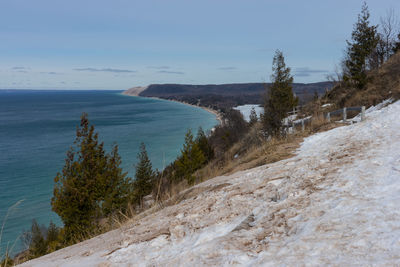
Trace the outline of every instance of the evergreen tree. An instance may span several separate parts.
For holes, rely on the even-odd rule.
[[[152,165],[147,153],[144,143],[141,143],[140,150],[138,154],[138,162],[136,166],[135,180],[133,186],[134,193],[133,197],[136,204],[142,205],[143,197],[151,193],[152,191],[155,174],[152,169]]]
[[[255,125],[253,124],[257,123],[258,119],[257,114],[254,107],[252,107],[249,118],[250,120],[249,122],[250,126]]]
[[[286,114],[298,104],[298,98],[293,95],[292,87],[293,79],[290,73],[290,68],[286,66],[282,52],[277,50],[273,59],[273,65],[272,69],[273,73],[271,77],[272,83],[267,93],[267,98],[264,104],[263,127],[265,132],[269,135],[279,135],[283,134],[282,121],[288,115]]]
[[[196,139],[196,142],[205,157],[207,162],[212,159],[213,159],[214,155],[214,151],[210,143],[209,142],[207,137],[202,128],[203,127],[199,127]]]
[[[102,216],[107,216],[113,213],[120,211],[125,211],[129,198],[131,194],[132,188],[131,180],[123,170],[119,167],[122,162],[118,152],[118,146],[114,145],[110,154],[106,156],[106,169],[104,175],[102,179],[100,179],[103,183],[100,190],[104,193],[100,198],[102,202],[101,202],[100,206]]]
[[[371,55],[374,51],[378,43],[379,39],[377,32],[377,26],[370,26],[369,19],[370,15],[366,3],[364,2],[361,12],[358,16],[358,20],[354,27],[352,34],[352,41],[347,41],[348,48],[347,49],[345,64],[346,69],[344,75],[344,80],[353,84],[360,89],[364,88],[367,82],[367,72],[370,68],[369,59]]]
[[[319,96],[317,91],[315,89],[313,99],[314,103],[315,102],[319,100]]]
[[[397,41],[395,41],[393,49],[393,53],[398,53],[396,52],[400,51],[400,32],[397,36]]]
[[[29,248],[29,253],[31,258],[35,258],[46,254],[47,250],[47,244],[42,231],[39,225],[36,220],[32,220],[31,233],[31,240]]]
[[[46,241],[48,249],[48,252],[52,252],[60,248],[61,248],[60,239],[60,230],[51,220],[49,226],[47,230],[47,234]]]
[[[129,180],[119,166],[121,162],[118,152],[117,146],[114,146],[111,154],[106,154],[104,150],[104,144],[98,141],[98,134],[94,132],[94,126],[90,124],[85,112],[81,117],[80,127],[77,128],[76,137],[73,147],[68,150],[63,169],[55,178],[55,184],[52,201],[51,200],[52,210],[58,214],[64,223],[66,241],[70,242],[83,237],[92,232],[97,228],[99,220],[109,215],[116,208],[121,208],[127,204],[129,195]]]
[[[194,172],[202,166],[206,161],[206,159],[198,144],[194,140],[193,134],[190,129],[189,129],[185,136],[185,142],[181,151],[181,155],[176,162],[176,180],[186,179],[189,184],[194,184],[195,180]]]

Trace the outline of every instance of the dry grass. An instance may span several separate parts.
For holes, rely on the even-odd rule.
[[[305,131],[301,132],[301,127],[297,129],[294,134],[289,134],[283,138],[271,138],[267,140],[263,137],[260,124],[254,125],[245,137],[234,145],[221,157],[212,161],[195,173],[197,183],[223,175],[228,175],[240,171],[275,162],[292,157],[304,138],[318,132],[326,131],[341,125],[339,124],[326,122],[322,111],[319,104],[312,109],[313,114],[313,118],[310,123],[306,124]],[[184,200],[199,194],[211,188],[199,187],[192,187],[184,180],[178,183],[174,183],[163,186],[161,180],[157,191],[154,195],[156,200],[153,206],[146,210],[139,210],[131,208],[129,212],[125,214],[120,214],[113,218],[113,223],[109,225],[109,230],[130,225],[135,222],[166,207],[177,204]],[[160,192],[159,187],[166,187]]]
[[[386,99],[390,98],[399,99],[400,97],[400,53],[397,53],[390,58],[387,62],[382,65],[379,69],[371,71],[368,75],[369,81],[365,89],[361,90],[340,84],[336,86],[327,94],[327,101],[334,102],[338,108],[339,107],[361,106],[363,105],[368,107],[379,103]]]
[[[295,134],[290,134],[283,138],[272,138],[266,142],[261,133],[261,125],[255,125],[244,138],[227,151],[222,158],[217,159],[211,162],[195,173],[198,183],[218,176],[231,174],[235,172],[240,171],[275,162],[292,157],[304,138],[318,132],[326,131],[341,125],[339,124],[326,122],[322,112],[317,112],[312,121],[306,125],[304,133],[300,128],[296,130]],[[207,189],[202,187],[191,187],[185,181],[175,184],[170,184],[168,188],[150,209],[130,217],[129,223],[136,221],[165,207],[177,204],[189,197],[193,197]]]
[[[0,267],[4,267],[14,263],[10,256],[13,252],[12,252],[20,237],[17,237],[13,243],[9,248],[9,243],[5,249],[1,247],[1,243],[4,229],[8,218],[13,211],[18,208],[18,207],[23,201],[24,200],[20,200],[15,203],[15,204],[8,208],[8,209],[2,223],[0,230]]]
[[[296,130],[295,134],[290,134],[283,138],[272,138],[267,141],[264,138],[261,133],[261,125],[257,125],[247,134],[245,138],[236,144],[226,153],[222,159],[215,160],[211,162],[196,173],[199,181],[207,180],[217,176],[230,174],[236,172],[279,161],[291,157],[300,145],[304,138],[317,132],[326,131],[339,126],[339,124],[333,123],[327,123],[324,118],[322,112],[319,112],[319,114],[315,115],[309,124],[305,128],[305,132],[301,132],[301,128]]]
[[[317,113],[311,123],[307,125],[304,133],[301,129],[297,129],[295,134],[290,134],[283,138],[272,138],[266,142],[261,133],[261,125],[255,125],[243,139],[232,147],[229,151],[225,153],[223,158],[211,162],[196,173],[197,183],[221,175],[227,175],[235,172],[252,168],[262,165],[275,162],[292,157],[304,138],[317,132],[328,130],[338,126],[336,123],[327,123],[323,117],[322,112]],[[164,192],[153,205],[152,207],[146,210],[139,210],[133,206],[129,207],[125,213],[120,212],[115,214],[112,218],[101,223],[101,232],[92,234],[89,238],[114,229],[123,229],[130,226],[137,221],[166,207],[177,204],[184,200],[195,196],[205,191],[219,189],[212,186],[202,186],[190,187],[185,180],[179,183],[170,185],[167,191]],[[216,185],[218,186],[226,186],[230,184]],[[84,241],[88,236],[80,238]]]
[[[262,134],[260,124],[254,125],[245,137],[234,145],[220,158],[214,160],[195,173],[197,183],[222,175],[228,175],[235,172],[240,171],[275,162],[292,157],[300,145],[304,138],[318,132],[326,131],[339,126],[339,124],[326,122],[322,111],[317,104],[313,111],[313,118],[311,122],[306,125],[304,133],[299,127],[294,134],[289,134],[283,138],[272,138],[267,141]],[[160,192],[160,187],[163,187],[161,180],[154,195],[156,200],[153,206],[146,210],[139,210],[131,208],[128,213],[123,214],[119,214],[113,218],[113,222],[109,226],[109,230],[117,228],[124,228],[139,220],[164,208],[170,206],[175,205],[186,199],[193,197],[211,188],[199,186],[191,187],[184,179],[182,182],[169,184]]]

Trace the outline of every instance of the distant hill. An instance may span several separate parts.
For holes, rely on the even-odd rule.
[[[199,85],[177,84],[152,84],[143,89],[138,95],[145,97],[156,97],[166,99],[182,101],[193,104],[197,104],[223,110],[234,106],[246,104],[262,104],[266,89],[271,84],[267,83],[239,83],[241,84]],[[307,84],[299,83],[294,83],[293,86],[294,93],[299,97],[301,103],[307,102],[309,100],[314,96],[315,92],[321,95],[325,94],[327,90],[331,89],[333,85],[331,82],[320,82]],[[125,92],[129,95],[129,90]]]

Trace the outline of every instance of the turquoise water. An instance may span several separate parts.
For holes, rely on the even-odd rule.
[[[76,128],[82,112],[87,112],[91,122],[109,151],[114,142],[118,143],[124,171],[132,175],[140,142],[145,143],[154,167],[161,169],[176,158],[184,141],[184,136],[188,128],[196,131],[199,126],[208,131],[217,123],[215,116],[201,109],[174,102],[138,97],[125,96],[115,91],[38,91],[16,90],[0,90],[0,227],[9,208],[22,199],[21,204],[11,211],[5,224],[0,246],[0,256],[7,246],[11,246],[22,232],[30,228],[32,219],[47,225],[51,219],[59,225],[60,221],[55,213],[51,212],[50,201],[56,173],[62,169],[66,152],[74,141]],[[15,252],[22,248],[21,242],[17,242]]]

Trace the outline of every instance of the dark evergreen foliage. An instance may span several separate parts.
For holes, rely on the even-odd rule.
[[[25,254],[27,259],[31,259],[39,257],[52,252],[63,247],[65,245],[63,241],[62,230],[58,227],[51,221],[48,228],[43,225],[39,225],[36,220],[32,220],[31,230],[27,231],[22,234],[22,239],[24,243],[27,247]]]
[[[206,158],[200,148],[199,144],[195,142],[193,135],[189,128],[185,136],[185,142],[181,151],[181,155],[175,163],[176,171],[175,176],[175,180],[178,181],[184,179],[190,184],[194,184],[195,180],[194,172],[202,166],[206,162]]]
[[[361,12],[358,16],[358,20],[353,29],[351,41],[347,41],[348,46],[346,55],[344,77],[344,81],[352,84],[359,89],[364,88],[367,82],[367,71],[373,67],[370,56],[372,55],[379,41],[379,37],[377,33],[377,26],[370,26],[369,18],[370,16],[366,3],[364,2]]]
[[[46,238],[47,248],[48,252],[52,252],[58,249],[62,248],[62,236],[60,228],[55,225],[51,220],[49,226],[47,229],[47,233]]]
[[[155,173],[152,168],[152,164],[148,156],[144,143],[141,143],[140,150],[138,154],[138,162],[136,166],[135,180],[133,184],[133,202],[139,205],[142,206],[143,197],[151,193],[153,186],[155,177]]]
[[[118,154],[118,148],[115,144],[111,153],[107,155],[104,150],[104,144],[99,142],[98,134],[94,132],[94,126],[89,124],[87,114],[83,113],[80,125],[77,130],[74,145],[67,153],[67,157],[62,172],[57,174],[55,178],[55,184],[52,201],[52,210],[58,214],[64,223],[65,233],[66,240],[71,241],[85,237],[99,227],[98,221],[114,212],[123,209],[127,204],[129,198],[131,185],[129,180],[119,167],[121,160]]]
[[[195,141],[198,145],[204,156],[205,156],[206,162],[208,162],[212,159],[214,158],[214,151],[210,143],[209,142],[207,137],[202,128],[203,127],[199,127],[196,139]]]
[[[31,232],[31,240],[29,248],[29,253],[31,258],[35,258],[43,255],[47,253],[47,243],[41,228],[35,219],[32,221]]]
[[[314,92],[313,100],[314,102],[319,100],[319,96],[317,91]]]
[[[400,51],[400,32],[397,36],[397,40],[394,45],[393,50],[394,53],[396,53]]]
[[[292,86],[293,78],[290,73],[290,68],[286,66],[282,52],[277,50],[273,59],[273,65],[272,69],[273,73],[271,77],[272,85],[267,90],[267,98],[264,105],[263,126],[264,132],[268,135],[281,135],[284,133],[283,129],[282,120],[289,115],[286,114],[298,104],[298,98],[293,95]]]

